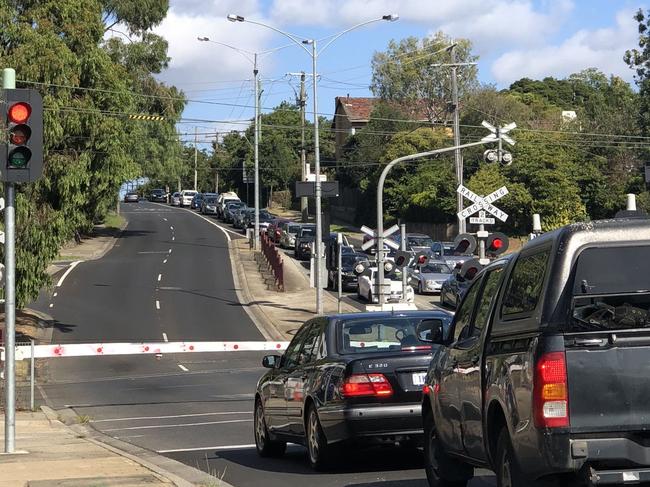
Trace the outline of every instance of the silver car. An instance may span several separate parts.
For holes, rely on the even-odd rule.
[[[283,222],[280,227],[281,228],[280,245],[283,248],[290,249],[294,249],[295,245],[296,236],[300,228],[300,224],[292,222]]]
[[[181,193],[179,192],[174,192],[171,197],[170,200],[170,205],[173,206],[181,206]]]
[[[452,269],[441,259],[436,261],[430,261],[425,264],[407,268],[408,282],[418,294],[433,293],[440,293],[443,283],[449,278],[452,273]]]
[[[201,204],[201,214],[217,214],[217,195],[213,196],[204,197]]]

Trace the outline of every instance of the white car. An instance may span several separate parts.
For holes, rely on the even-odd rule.
[[[173,206],[180,206],[181,204],[181,193],[179,192],[174,192],[171,197],[170,200],[170,205]]]
[[[377,291],[376,274],[377,270],[376,266],[365,269],[365,272],[358,277],[358,290],[357,288],[358,297],[366,300],[370,303],[378,303],[379,299]],[[402,297],[402,282],[401,273],[398,269],[394,271],[386,274],[384,284],[390,283],[390,293],[387,297],[387,302],[399,302]],[[412,287],[407,284],[406,291],[406,302],[414,302],[414,292]]]
[[[225,205],[228,201],[240,201],[240,199],[235,192],[227,192],[219,194],[217,201],[217,214],[221,219],[224,215]]]
[[[197,193],[197,191],[189,190],[183,190],[181,193],[181,199],[180,206],[184,207],[187,206],[187,207],[191,206],[192,201],[194,197]]]

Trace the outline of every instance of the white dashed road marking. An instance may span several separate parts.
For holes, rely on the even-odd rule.
[[[188,368],[181,364],[178,364],[178,367],[185,372],[188,372],[189,370]]]
[[[160,450],[156,452],[161,454],[165,453],[190,452],[195,451],[223,450],[235,450],[250,449],[255,448],[256,444],[242,444],[240,445],[231,445],[219,446],[203,447],[182,449]]]
[[[168,338],[166,333],[164,331],[162,334],[164,342],[168,342]]]
[[[161,280],[161,278],[162,276],[163,275],[159,274],[157,280],[159,283]]]
[[[68,268],[58,281],[56,285],[56,287],[61,287],[61,286],[66,278],[70,273],[81,261],[74,261],[76,262],[72,262]]]
[[[200,426],[220,424],[238,423],[247,422],[252,422],[252,419],[239,419],[237,420],[231,420],[210,422],[194,423],[189,423],[166,425],[155,425],[141,426],[122,428],[107,429],[102,431],[107,432],[129,430],[155,429],[170,428],[177,428],[195,426]]]
[[[170,419],[192,417],[214,416],[227,415],[249,415],[253,413],[249,411],[233,411],[231,412],[214,412],[202,413],[188,414],[174,415],[152,416],[129,417],[97,420],[89,421],[92,423],[115,422],[120,421],[153,420],[154,419]]]
[[[156,309],[159,310],[160,310],[160,303],[157,299],[156,301]],[[167,341],[166,339],[165,341]],[[163,335],[164,337],[164,334]]]

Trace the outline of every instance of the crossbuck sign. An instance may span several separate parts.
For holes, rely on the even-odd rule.
[[[504,186],[484,197],[478,195],[462,185],[460,185],[457,190],[457,192],[474,203],[457,214],[460,218],[464,219],[478,212],[487,211],[503,222],[507,221],[508,215],[492,204],[494,202],[508,194],[508,189]],[[483,221],[482,223],[493,223],[489,221]],[[481,223],[478,221],[475,223]]]
[[[362,233],[370,237],[361,247],[364,251],[369,249],[377,244],[377,235],[376,231],[364,225],[361,228]],[[387,238],[391,235],[399,231],[400,227],[398,225],[394,225],[383,232],[384,244],[385,245],[399,251],[400,246],[394,240]]]

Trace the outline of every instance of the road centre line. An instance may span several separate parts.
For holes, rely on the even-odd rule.
[[[155,305],[156,303],[156,309],[159,310],[160,310],[160,304],[159,300],[156,300]],[[165,334],[162,335],[165,336]],[[167,341],[166,338],[165,341]]]
[[[168,221],[167,218],[163,218],[164,221]]]
[[[172,234],[171,240],[174,241],[175,240],[175,236],[173,235]]]
[[[171,248],[168,250],[168,254],[171,254],[172,253],[172,249]]]
[[[176,424],[170,425],[154,425],[140,426],[120,428],[115,428],[103,430],[103,432],[123,431],[132,430],[154,429],[177,428],[181,427],[202,426],[210,425],[227,424],[248,422],[252,422],[254,419],[238,419],[236,420],[215,421],[211,422],[191,423]]]
[[[166,264],[168,260],[169,259],[164,259],[163,262],[163,264]]]
[[[70,273],[81,261],[73,261],[63,275],[61,277],[58,282],[57,281],[56,287],[61,287],[61,286],[66,278]]]
[[[163,339],[166,342],[168,342],[168,338],[166,333],[164,332],[162,333]]]
[[[188,372],[189,370],[188,368],[181,364],[177,364],[180,369],[185,372]]]
[[[158,276],[157,281],[160,282],[161,280],[162,275],[160,274],[158,274]]]
[[[57,297],[58,293],[56,292],[54,292],[53,295],[53,297]]]
[[[172,226],[170,226],[171,231],[173,232],[174,231],[174,227]]]
[[[204,447],[181,449],[159,450],[155,452],[161,454],[168,453],[186,452],[199,451],[205,451],[214,450],[218,451],[229,450],[238,450],[255,448],[256,444],[243,444],[239,445],[232,445],[220,446]]]
[[[141,251],[137,253],[140,254],[165,254],[168,252],[164,251]]]
[[[54,304],[52,303],[50,303],[49,306],[49,308],[53,308]]]
[[[242,415],[244,414],[249,415],[253,413],[250,411],[230,411],[228,412],[214,412],[202,413],[188,414],[174,415],[152,416],[129,417],[108,419],[94,420],[89,421],[92,423],[114,422],[121,421],[133,421],[142,420],[165,419],[170,419],[190,417],[215,416],[220,415]]]

